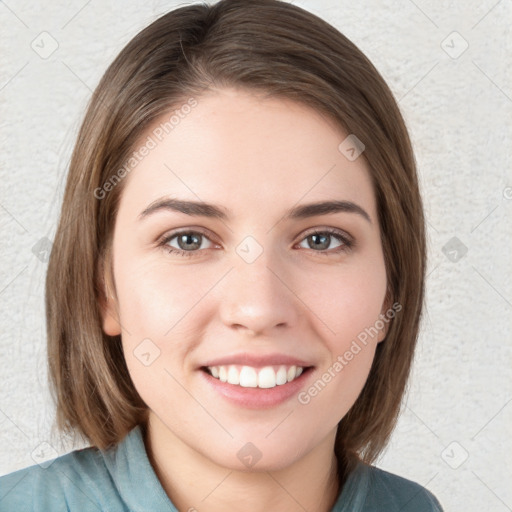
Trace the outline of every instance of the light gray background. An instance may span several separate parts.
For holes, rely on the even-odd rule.
[[[511,0],[477,2],[369,1],[302,0],[293,2],[330,21],[366,53],[386,79],[400,104],[414,143],[428,220],[429,252],[427,307],[407,402],[391,443],[377,465],[416,481],[434,491],[447,511],[512,511],[511,424],[512,287],[511,228],[512,213],[511,136],[512,90]],[[28,0],[0,2],[1,49],[0,78],[0,223],[1,229],[0,310],[0,475],[49,459],[78,447],[52,433],[53,410],[46,384],[44,297],[45,255],[42,237],[53,237],[71,151],[88,98],[108,64],[136,33],[160,15],[185,2],[161,2],[60,0],[38,5]],[[54,43],[59,47],[47,56]]]

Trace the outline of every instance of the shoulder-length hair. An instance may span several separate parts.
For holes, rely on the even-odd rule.
[[[80,434],[101,450],[116,444],[136,425],[145,425],[148,409],[132,383],[123,355],[120,336],[110,337],[102,331],[101,305],[105,299],[105,275],[109,275],[113,227],[124,181],[120,171],[143,132],[156,118],[213,88],[233,87],[262,92],[270,97],[291,99],[317,110],[365,144],[363,155],[370,169],[376,200],[388,285],[388,298],[403,308],[389,323],[386,339],[378,344],[373,364],[362,392],[338,426],[335,450],[338,460],[374,462],[388,442],[397,419],[410,372],[423,304],[425,269],[425,240],[424,219],[415,161],[406,126],[393,95],[378,71],[357,47],[329,23],[303,9],[279,0],[222,0],[211,6],[203,3],[177,8],[154,21],[127,44],[104,74],[89,103],[71,159],[60,218],[51,253],[46,280],[46,310],[50,389],[57,406],[56,417],[57,428],[64,433]]]

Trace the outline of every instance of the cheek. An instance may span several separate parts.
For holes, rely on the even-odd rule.
[[[133,348],[144,339],[149,338],[162,348],[178,338],[184,341],[172,350],[178,350],[188,342],[188,350],[198,341],[198,332],[214,318],[219,309],[230,297],[232,291],[236,297],[236,286],[231,285],[225,290],[219,280],[227,269],[207,264],[171,264],[161,257],[146,261],[135,257],[131,259],[121,259],[117,264],[116,277],[120,311],[120,321],[129,345]],[[338,265],[314,263],[307,264],[294,273],[285,271],[283,277],[298,299],[293,303],[308,327],[316,331],[317,337],[325,343],[333,356],[345,352],[351,341],[375,325],[381,311],[386,289],[386,277],[383,259],[373,254],[372,259],[362,258]],[[294,302],[294,298],[283,292],[282,299]],[[227,293],[223,299],[218,293]]]
[[[330,356],[319,370],[314,381],[298,395],[298,401],[304,409],[305,413],[317,418],[324,418],[328,425],[333,428],[345,416],[356,400],[366,383],[373,361],[377,344],[379,331],[376,327],[381,312],[386,290],[386,280],[384,263],[377,261],[373,268],[365,266],[342,269],[326,278],[313,280],[317,286],[322,286],[322,290],[310,294],[306,303],[318,316],[316,323],[318,334]]]
[[[236,301],[240,291],[231,276],[222,281],[229,267],[201,264],[173,264],[163,260],[147,261],[134,259],[120,261],[116,268],[121,322],[124,329],[122,338],[126,362],[135,387],[150,409],[162,417],[168,427],[194,443],[205,434],[195,424],[210,425],[212,433],[219,429],[190,396],[188,389],[194,390],[194,379],[187,372],[191,352],[202,343],[206,329],[230,329],[226,323],[218,327],[220,309],[230,301]],[[308,332],[302,338],[312,340],[312,352],[321,356],[321,365],[314,380],[291,403],[297,413],[293,422],[284,422],[280,427],[283,438],[297,439],[297,443],[312,442],[331,431],[352,406],[364,385],[374,357],[376,339],[369,337],[367,343],[353,344],[360,334],[377,322],[385,292],[386,280],[383,262],[377,258],[372,260],[354,258],[350,263],[335,265],[316,262],[304,263],[300,268],[291,266],[282,269],[281,276],[288,286],[283,286],[279,280],[271,279],[282,299],[289,302],[297,323],[290,327],[292,331],[304,328]],[[239,423],[240,435],[253,436],[265,430],[265,435],[280,419],[271,417],[267,424]],[[269,443],[268,450],[279,454],[281,447],[275,446],[263,435],[257,438],[259,443]],[[225,440],[220,432],[217,445],[224,446]],[[231,412],[226,412],[225,422],[233,421]],[[211,450],[212,441],[208,439],[206,450]],[[224,408],[217,414],[222,418]],[[238,428],[234,421],[233,431]]]
[[[116,270],[120,322],[123,330],[122,341],[125,360],[136,389],[146,402],[151,396],[154,401],[156,396],[174,384],[171,375],[178,376],[183,371],[179,367],[186,364],[189,351],[199,342],[200,337],[197,331],[201,321],[197,316],[201,306],[201,298],[212,285],[207,283],[198,287],[197,278],[193,279],[194,273],[178,267],[173,268],[160,262],[139,262],[135,260],[120,262]]]
[[[118,276],[119,282],[118,291],[121,322],[130,337],[148,337],[158,339],[169,339],[177,335],[181,335],[187,324],[191,312],[207,290],[207,283],[202,284],[193,270],[177,266],[173,267],[164,263],[151,261],[143,263],[128,263],[119,267]]]
[[[363,263],[348,266],[341,266],[336,269],[322,275],[318,273],[303,280],[303,291],[301,295],[308,306],[319,319],[318,325],[322,332],[322,337],[329,345],[331,352],[338,354],[345,351],[353,339],[375,326],[381,312],[386,291],[386,277],[384,264],[383,260],[376,260],[371,266]],[[378,336],[369,336],[369,340],[376,342]]]

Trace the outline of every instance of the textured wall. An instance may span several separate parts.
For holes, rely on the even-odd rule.
[[[330,21],[362,49],[385,77],[399,102],[412,136],[419,166],[429,229],[429,257],[427,308],[407,401],[391,444],[377,465],[428,486],[449,511],[512,510],[511,424],[512,416],[512,335],[511,231],[512,209],[511,141],[512,85],[511,0],[457,2],[369,1],[302,0],[294,2]],[[0,260],[0,475],[81,447],[52,434],[53,409],[46,386],[45,337],[43,293],[47,248],[54,232],[70,152],[87,100],[107,65],[135,33],[178,3],[162,2],[60,0],[45,4],[44,10],[25,0],[0,2],[1,49],[0,78],[0,221],[1,231]]]

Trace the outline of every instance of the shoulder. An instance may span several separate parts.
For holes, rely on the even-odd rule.
[[[0,477],[0,512],[41,512],[51,510],[55,512],[81,510],[79,511],[102,510],[102,503],[114,489],[109,489],[108,469],[105,464],[104,456],[97,448],[89,447],[66,454],[52,460],[25,468]]]
[[[16,471],[0,478],[0,512],[97,512],[101,511],[116,512],[129,512],[133,510],[150,510],[154,512],[177,512],[161,485],[148,459],[140,426],[135,426],[120,442],[106,450],[102,450],[92,447],[77,450],[46,462]]]
[[[396,511],[407,512],[443,512],[441,505],[433,493],[418,483],[374,466],[364,465],[364,470],[367,474],[368,480],[368,489],[364,507],[361,511],[385,510],[388,512]]]
[[[435,496],[426,488],[415,482],[368,464],[359,461],[349,475],[334,507],[331,512],[378,512],[382,511],[391,512],[443,512],[441,505]]]

